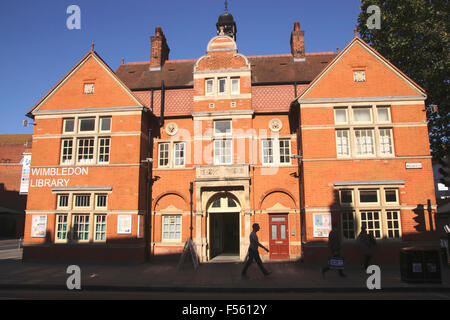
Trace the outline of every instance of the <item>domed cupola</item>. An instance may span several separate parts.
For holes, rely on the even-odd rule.
[[[218,19],[218,22],[216,23],[217,33],[219,35],[226,35],[231,37],[232,38],[236,41],[236,35],[237,31],[236,24],[233,17],[229,12],[228,14],[227,5],[227,1],[225,1],[225,13],[221,14]]]

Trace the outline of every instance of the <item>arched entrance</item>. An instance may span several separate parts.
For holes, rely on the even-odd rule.
[[[229,193],[226,192],[220,193],[212,197],[208,207],[209,227],[209,260],[214,258],[224,260],[234,257],[239,259],[239,254],[240,218],[239,220],[241,208],[239,202],[235,196]]]

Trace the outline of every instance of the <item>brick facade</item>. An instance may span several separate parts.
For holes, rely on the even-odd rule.
[[[159,26],[151,40],[151,61],[122,64],[115,73],[92,50],[28,113],[36,122],[33,135],[32,186],[28,196],[24,258],[69,258],[131,261],[142,261],[147,256],[178,256],[191,233],[201,263],[218,257],[243,260],[247,252],[252,223],[260,223],[259,239],[271,252],[262,254],[263,259],[292,261],[304,258],[308,263],[326,259],[327,218],[337,223],[344,239],[344,253],[356,262],[359,258],[355,239],[362,223],[369,225],[378,236],[381,250],[388,261],[396,261],[399,248],[417,241],[424,243],[433,239],[433,218],[423,206],[430,199],[431,210],[436,210],[424,108],[425,92],[357,37],[338,55],[331,53],[305,53],[304,33],[296,22],[291,39],[292,55],[257,56],[247,57],[239,53],[234,37],[219,32],[206,44],[206,54],[195,60],[169,60],[169,50],[164,34]],[[337,112],[345,113],[347,122],[336,123]],[[318,235],[319,214],[324,214],[322,235]],[[420,168],[406,169],[407,163],[419,164]],[[351,197],[350,203],[343,203],[343,194]],[[371,116],[361,125],[358,117]],[[350,151],[342,156],[342,147]],[[299,149],[301,162],[296,160]],[[193,186],[191,199],[190,182]]]

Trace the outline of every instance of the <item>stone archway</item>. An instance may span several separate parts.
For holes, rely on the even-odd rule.
[[[218,192],[209,199],[207,209],[207,238],[209,246],[209,259],[215,259],[213,258],[224,260],[235,259],[239,259],[240,251],[240,237],[241,223],[240,225],[241,207],[239,201],[236,196],[229,192]]]

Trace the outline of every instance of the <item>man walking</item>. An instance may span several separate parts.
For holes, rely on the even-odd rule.
[[[245,278],[247,277],[246,272],[249,266],[252,264],[253,260],[255,260],[261,270],[265,276],[266,276],[272,273],[271,272],[266,270],[263,265],[258,251],[258,247],[261,247],[268,252],[269,252],[269,250],[261,244],[259,243],[258,238],[256,233],[260,230],[259,224],[256,223],[252,225],[253,230],[250,235],[250,245],[248,251],[248,259],[242,271],[242,277]]]
[[[358,242],[360,246],[364,256],[364,261],[363,266],[366,271],[368,267],[372,257],[372,250],[376,245],[376,241],[372,234],[368,234],[366,230],[366,226],[362,226],[361,228],[361,232],[357,238],[357,242]]]
[[[332,228],[332,229],[329,234],[328,241],[328,247],[330,251],[332,259],[333,258],[340,258],[340,254],[341,242],[339,235],[337,223],[333,223]],[[330,268],[330,267],[327,263],[327,266],[323,267],[321,271],[322,272],[322,276],[324,276],[326,271],[327,272]],[[339,269],[338,272],[341,277],[345,277],[345,274],[344,274],[342,269]]]

